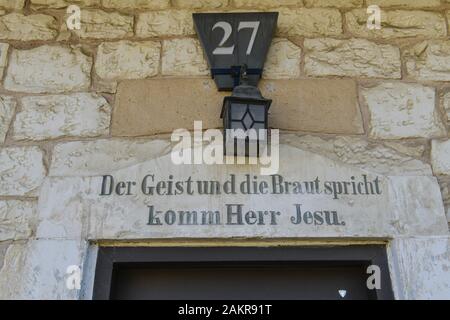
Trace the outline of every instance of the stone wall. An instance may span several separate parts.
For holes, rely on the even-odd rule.
[[[219,111],[224,94],[217,91],[194,29],[191,14],[195,12],[230,11],[279,11],[278,28],[269,53],[260,87],[265,95],[274,100],[270,121],[272,126],[295,136],[292,143],[340,162],[390,175],[433,176],[438,179],[447,216],[450,221],[450,0],[440,0],[174,0],[0,0],[0,298],[18,297],[77,298],[79,293],[62,294],[63,281],[44,292],[32,291],[37,281],[56,281],[27,273],[40,254],[47,255],[59,265],[71,261],[82,265],[88,239],[62,232],[60,236],[46,234],[44,198],[52,196],[41,192],[58,177],[95,175],[129,166],[163,154],[168,146],[167,134],[178,128],[192,128],[193,120],[203,120],[205,129],[220,127]],[[377,3],[382,9],[382,29],[373,31],[366,29],[366,6]],[[81,7],[81,29],[72,31],[66,27],[66,7],[74,3]],[[78,211],[69,204],[61,205],[59,220],[69,219]],[[424,284],[417,295],[397,294],[401,298],[435,297]],[[419,244],[398,241],[394,247],[414,250]],[[135,91],[148,92],[148,98],[135,97]],[[57,277],[64,279],[60,269]],[[449,243],[439,238],[439,243]]]

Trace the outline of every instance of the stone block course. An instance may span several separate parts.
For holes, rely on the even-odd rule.
[[[444,124],[436,108],[436,96],[435,89],[416,84],[396,83],[384,83],[375,87],[362,90],[362,94],[368,106],[370,114],[370,129],[369,134],[372,138],[379,139],[425,138],[446,137],[446,130]]]
[[[26,97],[21,100],[22,107],[21,111],[17,113],[13,128],[13,133],[12,138],[16,140],[33,140],[35,141],[53,139],[65,137],[94,137],[108,134],[111,114],[111,107],[104,98],[98,95],[90,93],[77,93],[69,95],[62,95],[30,97]]]
[[[314,76],[338,76],[359,77],[392,78],[397,79],[401,77],[401,68],[400,53],[399,49],[391,45],[382,45],[362,39],[339,40],[328,38],[319,38],[315,39],[305,39],[304,45],[305,53],[305,70],[307,75]]]
[[[79,48],[73,47],[64,47],[45,45],[29,50],[20,50],[16,49],[12,50],[7,72],[4,82],[4,86],[7,90],[14,91],[32,93],[59,93],[71,91],[88,90],[90,85],[90,74],[92,66],[92,58],[83,54]]]

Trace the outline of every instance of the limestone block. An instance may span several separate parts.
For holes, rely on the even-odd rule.
[[[446,135],[445,127],[435,106],[436,101],[434,88],[421,86],[417,84],[395,83],[384,83],[375,87],[363,89],[362,94],[368,106],[370,114],[370,136],[377,139],[427,138],[441,137]]]
[[[381,45],[361,39],[342,40],[326,39],[306,39],[304,43],[305,51],[305,70],[308,75],[317,76],[355,76],[385,78],[401,78],[401,73],[400,50],[392,45]]]
[[[4,82],[4,86],[7,90],[34,93],[60,93],[69,91],[88,90],[90,85],[90,73],[92,65],[92,59],[82,53],[80,49],[73,47],[64,47],[44,45],[30,50],[13,50],[11,56],[6,77]]]
[[[16,116],[14,126],[13,139],[20,140],[39,140],[54,139],[64,137],[93,137],[108,134],[111,115],[111,107],[103,97],[92,93],[77,93],[69,95],[40,96],[34,97],[26,97],[22,99],[22,109]]]
[[[46,172],[43,162],[43,152],[37,147],[9,147],[7,148],[0,148],[0,196],[36,196],[45,176]]]
[[[157,75],[159,70],[160,52],[161,46],[159,42],[153,41],[139,42],[121,41],[119,42],[111,42],[103,43],[99,46],[96,58],[95,67],[96,73],[102,78],[107,80],[130,79],[136,79],[149,77]]]

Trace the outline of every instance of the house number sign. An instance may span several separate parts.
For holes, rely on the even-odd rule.
[[[248,76],[248,81],[250,85],[256,86],[261,76],[267,54],[277,23],[278,13],[271,12],[267,13],[203,13],[193,14],[194,24],[204,50],[211,69],[211,73],[220,91],[221,90],[232,90],[235,84],[235,80],[242,66],[246,65]]]

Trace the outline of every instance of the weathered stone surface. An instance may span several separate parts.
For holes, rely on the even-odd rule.
[[[27,41],[36,40],[51,40],[56,38],[58,28],[56,19],[52,16],[41,14],[35,14],[26,16],[18,13],[11,13],[0,17],[0,39],[15,40]]]
[[[70,95],[40,96],[34,97],[26,97],[22,99],[22,109],[16,116],[14,124],[13,138],[17,140],[39,140],[52,139],[64,137],[93,137],[108,134],[111,114],[111,107],[103,97],[92,93],[77,93]]]
[[[401,238],[393,240],[390,249],[392,259],[391,274],[395,287],[397,287],[397,299],[420,300],[437,300],[441,299],[446,300],[450,299],[450,239],[447,235],[442,237],[424,238]]]
[[[445,127],[435,107],[435,89],[416,84],[396,83],[384,83],[375,87],[363,89],[362,94],[368,106],[370,114],[370,128],[369,135],[374,138],[383,139],[420,138],[430,138],[446,136],[446,132]]]
[[[332,194],[281,194],[276,197],[266,194],[247,194],[239,192],[229,195],[222,193],[218,195],[198,194],[194,183],[195,197],[186,193],[175,195],[145,195],[141,193],[141,181],[147,174],[154,174],[154,180],[149,186],[172,175],[175,180],[191,177],[193,182],[199,180],[226,182],[234,173],[238,185],[245,180],[247,174],[271,185],[272,176],[259,176],[260,166],[242,165],[238,166],[212,165],[174,165],[167,151],[155,153],[146,160],[116,171],[109,171],[116,181],[136,181],[130,196],[100,196],[102,177],[94,176],[80,180],[73,177],[50,178],[53,182],[45,193],[57,198],[62,198],[64,203],[68,203],[74,219],[80,219],[74,225],[88,217],[88,239],[120,239],[242,237],[248,238],[263,237],[279,238],[290,237],[385,237],[413,235],[443,235],[448,233],[448,228],[438,184],[434,177],[421,176],[389,177],[378,175],[306,150],[281,143],[280,148],[279,174],[290,181],[309,181],[317,178],[321,181],[350,181],[351,177],[361,179],[364,174],[369,181],[379,178],[380,195],[343,195],[334,200]],[[162,225],[149,225],[149,207],[155,205],[157,210],[218,210],[221,223],[195,227],[184,224],[167,224],[163,221]],[[281,212],[276,223],[257,226],[247,225],[226,225],[226,203],[245,203],[245,210],[275,210]],[[289,217],[296,214],[294,204],[300,202],[304,210],[337,210],[341,224],[329,225],[293,224]],[[57,201],[41,201],[46,204],[47,230],[54,238],[63,235],[62,226],[65,218]],[[78,235],[79,227],[69,228],[68,232]],[[73,188],[70,193],[63,190]],[[100,168],[99,175],[106,168]],[[76,174],[76,167],[71,171]]]
[[[95,67],[96,72],[101,78],[109,80],[128,79],[136,79],[154,76],[158,74],[160,58],[160,52],[161,46],[159,42],[153,41],[140,42],[122,41],[114,42],[103,43],[99,46],[96,58]]]
[[[173,6],[178,8],[199,9],[215,9],[227,7],[229,0],[198,0],[194,1],[188,0],[173,0],[172,2]]]
[[[353,81],[347,80],[314,80],[291,80],[263,81],[260,86],[263,96],[270,97],[273,101],[269,118],[269,122],[271,126],[284,130],[297,130],[313,132],[334,133],[350,133],[354,134],[363,133],[362,121],[357,99],[356,85]],[[327,91],[322,89],[327,87]]]
[[[397,176],[413,176],[432,175],[431,166],[406,154],[399,152],[392,148],[370,142],[362,138],[352,137],[338,137],[330,138],[326,140],[321,138],[307,135],[303,136],[296,134],[286,134],[281,137],[282,142],[323,156],[333,160],[339,161],[358,168],[379,174]]]
[[[344,8],[348,8],[361,7],[363,4],[363,0],[305,0],[305,5],[308,7],[331,7]]]
[[[12,97],[4,96],[0,96],[0,144],[2,144],[5,140],[6,135],[8,131],[12,118],[13,118],[17,102]]]
[[[113,171],[132,166],[169,152],[171,144],[169,140],[153,139],[134,139],[132,140],[118,139],[106,140],[82,141],[62,143],[55,146],[53,153],[49,175],[58,177],[61,176],[89,176],[103,174],[108,174]],[[51,199],[55,198],[50,194],[46,196],[44,191],[41,195]]]
[[[113,9],[125,9],[148,10],[154,10],[165,9],[170,6],[170,0],[125,0],[127,1],[121,0],[102,0],[103,7]]]
[[[213,80],[193,79],[166,79],[161,80],[132,81],[122,82],[119,86],[114,112],[112,128],[112,134],[116,136],[138,136],[172,132],[175,129],[181,128],[192,129],[194,121],[199,120],[203,121],[203,128],[221,128],[221,122],[218,116],[225,93],[218,93]],[[263,95],[273,99],[273,104],[271,108],[270,123],[272,127],[289,130],[298,130],[329,133],[350,133],[357,134],[363,132],[362,122],[357,100],[356,84],[352,81],[342,80],[276,80],[272,81],[263,81],[260,86]],[[159,114],[156,119],[153,114]],[[323,90],[324,85],[328,90]]]
[[[281,6],[302,6],[303,4],[301,0],[280,0],[276,1],[268,0],[231,0],[234,7],[241,8],[250,8],[254,9],[255,7],[258,8],[271,8]]]
[[[444,108],[446,112],[447,117],[447,121],[450,125],[450,92],[449,92],[445,94],[443,100]]]
[[[377,5],[381,7],[390,7],[411,8],[429,8],[436,7],[440,6],[440,0],[367,0],[367,5]]]
[[[0,0],[0,8],[7,9],[21,9],[24,7],[25,1],[26,0]]]
[[[301,48],[300,48],[288,40],[279,38],[273,40],[267,58],[264,69],[263,78],[272,79],[283,79],[298,78],[300,74],[301,52]]]
[[[185,10],[168,10],[164,11],[155,11],[140,13],[138,19],[136,26],[136,35],[140,37],[175,36],[184,35],[191,35],[195,34],[193,25],[192,12]]]
[[[181,39],[165,40],[163,43],[162,52],[162,74],[167,75],[190,76],[205,75],[209,75],[209,68],[204,56],[202,47],[197,39],[184,38],[186,39]]]
[[[441,180],[440,178],[439,182],[441,189],[441,191],[444,203],[445,210],[446,212],[447,220],[449,223],[450,225],[450,179],[447,177],[446,176],[443,180],[441,176]]]
[[[8,52],[9,44],[5,43],[0,43],[0,83],[1,83],[3,78],[3,74],[4,70],[7,65],[7,56]]]
[[[308,75],[319,76],[326,76],[330,75],[339,76],[357,76],[387,78],[401,78],[401,73],[400,50],[392,45],[380,45],[361,39],[339,40],[323,38],[321,39],[305,39],[304,45],[305,53],[305,70]]]
[[[309,9],[303,8],[297,9],[279,8],[278,28],[278,32],[280,35],[313,37],[318,36],[334,36],[342,34],[342,20],[340,12],[336,9],[329,9],[315,8]]]
[[[154,79],[156,80],[126,81],[119,83],[115,104],[111,132],[113,136],[135,136],[150,135],[160,133],[170,133],[174,130],[180,128],[192,129],[195,121],[199,120],[203,121],[203,128],[219,128],[221,124],[220,113],[225,93],[218,92],[214,82],[208,79]]]
[[[81,29],[72,31],[81,38],[100,39],[115,39],[133,36],[133,27],[134,21],[132,16],[120,14],[116,12],[107,12],[100,10],[83,10],[81,17]]]
[[[439,41],[426,41],[418,44],[408,50],[405,51],[405,60],[408,74],[413,77],[420,80],[450,81],[450,40],[444,41]]]
[[[34,8],[63,8],[67,7],[71,5],[77,5],[84,8],[85,7],[89,7],[93,6],[100,5],[101,0],[31,0],[31,7]]]
[[[43,152],[37,147],[10,147],[6,148],[0,148],[0,196],[36,196],[39,188],[45,176],[45,169],[43,163]]]
[[[90,73],[92,65],[92,58],[84,55],[80,49],[72,47],[62,47],[45,45],[31,50],[13,50],[11,56],[6,77],[4,83],[5,88],[12,91],[20,91],[34,93],[56,93],[79,90],[87,90],[90,85]]]
[[[367,13],[365,9],[358,9],[346,13],[346,22],[349,32],[358,37],[379,38],[388,39],[392,38],[415,37],[437,38],[446,36],[446,25],[445,18],[439,13],[423,11],[404,11],[400,10],[390,11],[383,11],[381,24],[382,28],[379,30],[371,30],[367,28]]]
[[[6,253],[4,266],[0,271],[0,299],[10,299],[14,300],[19,299],[46,300],[79,299],[79,290],[71,290],[66,287],[67,273],[68,266],[78,266],[82,267],[87,244],[79,240],[34,240],[23,244],[16,243],[9,246]]]
[[[25,240],[29,238],[35,230],[37,219],[36,207],[37,203],[33,201],[25,201],[10,200],[6,201],[0,201],[0,241],[15,240]]]
[[[383,143],[384,145],[401,153],[409,156],[417,158],[421,158],[423,155],[425,150],[425,146],[423,145],[410,145],[409,146],[408,141],[390,141],[388,140]]]
[[[434,173],[437,175],[450,175],[450,140],[443,141],[433,140],[432,143],[431,159]]]
[[[71,239],[76,240],[87,236],[88,214],[89,210],[78,202],[73,200],[73,194],[78,194],[80,190],[86,190],[85,194],[80,194],[81,197],[87,197],[93,190],[89,189],[88,180],[74,176],[69,184],[66,185],[67,179],[54,178],[46,179],[41,188],[38,211],[39,213],[39,225],[36,232],[36,237],[46,239]],[[55,198],[51,191],[55,189],[61,189],[59,196]],[[83,153],[87,149],[79,149],[78,154]],[[83,144],[79,143],[80,147]]]

